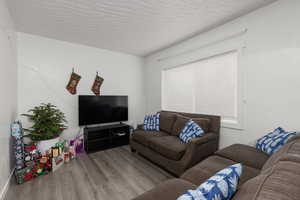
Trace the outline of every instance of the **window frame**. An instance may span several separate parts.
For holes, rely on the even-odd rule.
[[[236,106],[237,112],[237,119],[235,120],[231,120],[221,119],[221,127],[225,128],[242,130],[244,127],[244,117],[243,105],[245,101],[243,97],[243,72],[241,62],[241,58],[243,50],[243,47],[234,47],[236,48],[232,48],[225,50],[217,51],[197,56],[194,56],[193,59],[182,59],[186,61],[182,62],[177,62],[179,64],[175,65],[169,64],[163,65],[166,66],[162,68],[161,75],[161,106],[162,110],[165,110],[164,103],[164,96],[163,94],[165,85],[164,82],[164,75],[165,71],[171,69],[184,66],[192,63],[199,62],[203,60],[226,54],[233,52],[237,52],[237,102]],[[174,62],[174,61],[170,63],[174,63],[177,61]],[[203,114],[207,114],[205,113],[200,113]]]

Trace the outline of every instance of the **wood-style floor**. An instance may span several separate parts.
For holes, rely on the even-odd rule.
[[[48,175],[39,177],[29,182],[19,185],[13,184],[9,189],[6,200],[129,200],[150,189],[156,185],[172,177],[172,176],[135,153],[131,153],[128,146],[106,150],[87,155],[82,155],[75,160],[63,166],[53,173]]]

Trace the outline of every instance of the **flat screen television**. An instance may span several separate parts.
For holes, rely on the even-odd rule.
[[[106,123],[117,122],[128,121],[128,96],[101,96],[83,95],[79,95],[79,126]]]

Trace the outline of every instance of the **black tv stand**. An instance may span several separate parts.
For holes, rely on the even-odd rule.
[[[85,127],[84,130],[84,143],[85,151],[88,153],[94,152],[107,149],[129,144],[130,130],[130,126],[121,122],[119,123],[121,124],[106,125],[94,127]]]

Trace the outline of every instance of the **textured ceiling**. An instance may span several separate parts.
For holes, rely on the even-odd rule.
[[[197,34],[213,28],[275,1],[276,0],[7,0],[18,31],[86,45],[143,56],[147,55]]]

